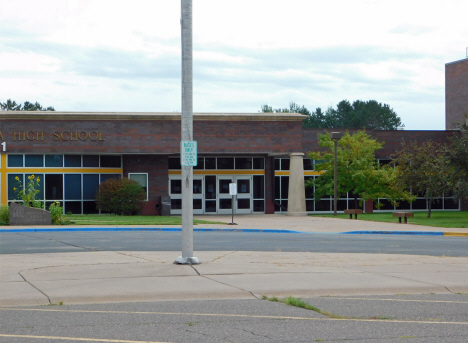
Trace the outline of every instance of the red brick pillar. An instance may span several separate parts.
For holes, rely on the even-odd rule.
[[[364,212],[367,213],[373,213],[373,200],[371,199],[366,201],[365,200],[364,207]]]

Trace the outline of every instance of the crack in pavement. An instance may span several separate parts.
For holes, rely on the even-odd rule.
[[[20,272],[18,273],[23,280],[38,291],[46,297],[50,305],[52,303],[49,296],[44,292],[40,289],[30,282],[21,274],[23,272]]]

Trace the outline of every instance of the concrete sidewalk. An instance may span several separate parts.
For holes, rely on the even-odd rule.
[[[468,293],[468,258],[372,254],[343,254],[227,251],[219,252],[194,252],[202,263],[196,266],[178,265],[172,264],[181,252],[89,252],[0,255],[0,306],[17,306],[82,303],[169,300],[253,298],[265,295],[306,297],[305,296],[356,294],[437,293]],[[235,227],[243,229],[286,230],[329,233],[375,230],[393,232],[404,230],[423,232],[440,231],[441,229],[421,226],[311,217],[289,217],[280,215],[234,216]],[[231,222],[231,216],[208,217],[203,215],[202,219]],[[449,229],[465,235],[467,229]],[[234,228],[230,225],[212,225],[217,228]]]

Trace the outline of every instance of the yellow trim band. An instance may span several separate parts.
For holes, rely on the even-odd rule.
[[[211,171],[207,170],[194,170],[193,173],[195,175],[265,175],[265,171],[243,170],[215,170]],[[182,171],[178,170],[169,170],[168,173],[170,175],[180,175]]]
[[[124,169],[120,168],[76,168],[42,168],[36,167],[38,168],[7,168],[7,173],[65,173],[63,174],[70,173],[109,173],[122,174]]]
[[[1,204],[7,204],[7,186],[6,188],[7,180],[7,169],[6,165],[7,161],[6,154],[1,154],[1,170],[0,168],[1,174],[0,186],[1,194]]]

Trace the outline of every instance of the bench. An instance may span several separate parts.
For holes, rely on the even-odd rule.
[[[411,212],[393,212],[393,217],[398,217],[399,219],[399,223],[402,223],[401,218],[404,218],[404,223],[407,224],[407,218],[412,217],[415,215]]]
[[[363,210],[357,209],[347,209],[349,210],[344,210],[345,215],[346,214],[349,214],[350,215],[350,219],[352,219],[352,215],[354,214],[355,215],[355,219],[357,219],[357,215],[363,213]]]

